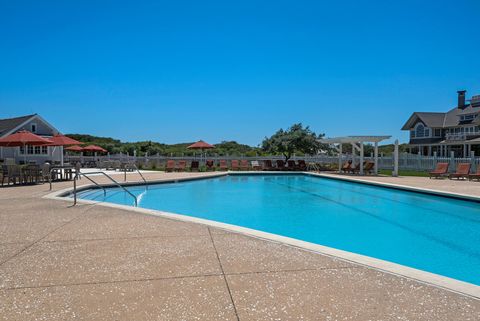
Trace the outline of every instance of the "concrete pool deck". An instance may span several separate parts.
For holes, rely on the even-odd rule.
[[[480,320],[480,300],[391,274],[324,255],[203,225],[141,214],[126,210],[88,204],[71,207],[71,201],[59,201],[41,198],[49,193],[48,184],[32,186],[0,188],[0,319],[9,320],[242,320]],[[480,183],[473,182],[437,181],[416,177],[369,177],[365,179],[389,183],[429,188],[480,196]],[[199,173],[146,173],[147,180],[191,177],[210,175]],[[73,187],[71,182],[54,183],[54,191]],[[128,181],[139,181],[137,174],[128,174]],[[120,182],[123,177],[120,173],[117,178]],[[79,184],[88,183],[84,178]],[[95,180],[106,182],[102,177]]]

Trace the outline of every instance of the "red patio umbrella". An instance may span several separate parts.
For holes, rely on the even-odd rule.
[[[51,146],[63,146],[80,145],[83,143],[81,142],[64,135],[56,134],[58,135],[55,135],[51,138],[50,139],[52,142]]]
[[[40,146],[45,145],[51,145],[52,141],[32,133],[28,131],[23,130],[16,133],[7,136],[0,139],[0,146],[11,147],[19,147],[24,146],[24,160],[26,163],[26,151],[25,149],[26,145]]]
[[[61,163],[62,167],[64,163],[63,150],[63,146],[68,146],[82,144],[81,142],[71,138],[64,135],[56,134],[58,135],[55,135],[50,139],[53,143],[50,145],[55,146],[54,148],[55,150],[56,146],[60,146],[61,148]]]
[[[83,148],[77,145],[73,145],[75,146],[70,146],[65,148],[65,150],[77,152],[82,152],[83,150]]]
[[[199,141],[187,147],[187,149],[200,149],[202,150],[207,149],[211,149],[216,148],[212,145],[207,143],[202,140]]]
[[[209,144],[202,140],[199,141],[193,144],[188,146],[187,149],[200,149],[202,152],[206,149],[211,149],[215,148],[213,145]],[[201,154],[200,161],[202,157],[202,155]]]
[[[83,151],[96,152],[100,152],[105,153],[108,151],[99,146],[93,145],[89,145],[85,147],[83,147]]]

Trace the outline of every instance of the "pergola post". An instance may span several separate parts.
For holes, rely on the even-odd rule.
[[[359,171],[360,175],[364,175],[364,165],[363,167],[364,161],[364,143],[362,142],[360,142],[360,169]]]
[[[352,165],[355,166],[356,149],[356,145],[355,143],[351,143],[352,147]]]
[[[374,145],[374,163],[375,163],[374,167],[374,171],[375,175],[378,175],[378,142],[375,142]]]
[[[338,163],[338,172],[341,173],[342,165],[342,143],[340,143],[338,149],[339,156]]]
[[[399,162],[399,145],[398,138],[395,142],[394,149],[394,168],[392,174],[393,177],[397,177],[398,176]]]

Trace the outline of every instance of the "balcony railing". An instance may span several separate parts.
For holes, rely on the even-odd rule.
[[[454,133],[456,134],[451,133],[447,133],[445,137],[445,140],[448,141],[465,141],[465,140],[480,136],[480,132],[474,132],[470,133]]]

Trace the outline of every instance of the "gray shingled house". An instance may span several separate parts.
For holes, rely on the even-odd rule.
[[[51,137],[60,132],[38,114],[33,114],[19,117],[4,119],[0,119],[0,138],[4,137],[22,130],[26,130],[43,137]],[[44,163],[46,161],[60,161],[61,157],[61,149],[47,146],[29,146],[27,145],[25,149],[23,147],[0,147],[0,159],[6,159],[10,158],[15,159],[16,163],[23,161],[25,157],[29,161],[35,161],[40,164]]]
[[[478,157],[480,153],[480,95],[472,96],[471,100],[466,101],[466,91],[462,90],[458,92],[458,103],[456,107],[445,113],[437,112],[414,112],[402,128],[402,130],[408,130],[410,134],[409,146],[410,152],[428,156],[432,156],[436,152],[438,156],[449,156],[453,150],[455,157],[470,157],[472,150]]]

